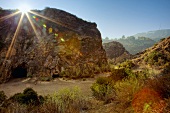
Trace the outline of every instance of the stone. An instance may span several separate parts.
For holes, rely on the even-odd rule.
[[[107,58],[112,60],[112,62],[116,64],[117,63],[119,63],[131,58],[132,56],[123,46],[121,43],[115,41],[111,41],[113,42],[105,43],[103,44],[104,50],[105,48]]]
[[[100,31],[97,28],[97,24],[85,21],[67,12],[57,9],[51,8],[47,8],[43,10],[35,10],[34,12],[46,17],[55,21],[50,21],[37,16],[39,23],[37,26],[37,22],[31,18],[39,35],[37,37],[34,32],[26,16],[24,16],[24,21],[28,21],[26,23],[22,23],[20,30],[16,37],[15,43],[14,43],[12,52],[12,56],[10,55],[8,59],[5,59],[4,54],[6,54],[8,50],[15,32],[17,26],[15,21],[19,21],[20,14],[0,22],[0,26],[5,26],[0,29],[0,37],[1,35],[0,41],[4,47],[1,47],[0,52],[1,61],[10,60],[11,62],[7,69],[2,63],[0,64],[1,72],[1,79],[7,79],[11,77],[12,70],[14,70],[20,65],[24,63],[26,64],[25,67],[27,69],[27,73],[33,76],[47,76],[60,75],[61,72],[66,70],[71,71],[74,65],[81,65],[91,63],[97,66],[101,64],[107,64],[106,53],[102,46],[102,43]],[[0,18],[9,14],[10,14],[16,11],[12,11],[4,10],[0,17]],[[10,40],[6,40],[7,34],[11,34]],[[47,26],[45,32],[44,31],[43,23]],[[48,33],[50,27],[53,29],[51,33]],[[30,13],[29,14],[30,17],[34,16],[34,14]],[[23,24],[24,28],[22,28],[22,24]]]

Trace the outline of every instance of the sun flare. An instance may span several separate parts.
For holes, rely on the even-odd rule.
[[[23,5],[19,7],[19,11],[23,13],[26,13],[30,11],[32,9],[27,5]]]

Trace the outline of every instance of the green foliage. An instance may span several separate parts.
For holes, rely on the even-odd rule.
[[[59,113],[68,113],[75,112],[77,113],[81,111],[81,110],[86,108],[87,106],[86,100],[83,96],[79,88],[77,87],[72,88],[74,89],[69,89],[67,88],[63,89],[56,93],[52,95],[49,95],[48,97],[48,101],[47,99],[46,103],[50,103],[53,102],[55,109],[56,107],[56,112]]]
[[[124,113],[124,112],[126,113],[128,111],[128,113],[131,112],[129,113],[133,113],[134,112],[132,107],[131,104],[134,94],[143,87],[144,83],[144,81],[139,79],[134,76],[128,76],[128,77],[124,79],[121,81],[119,81],[115,82],[115,83],[114,87],[116,96],[115,97],[115,102],[116,102],[120,103],[115,105],[117,106],[115,107],[119,113],[119,111],[120,111]]]
[[[24,97],[24,102],[27,104],[31,103],[35,103],[35,105],[38,101],[39,102],[37,93],[31,88],[26,88],[23,93]]]
[[[27,104],[28,105],[29,104],[36,105],[40,104],[40,101],[38,96],[36,92],[31,88],[27,88],[22,92],[24,93],[18,93],[11,97],[10,100],[15,101],[13,102],[17,102],[21,104]],[[40,97],[41,101],[41,103],[43,99],[41,95]]]
[[[14,94],[11,98],[10,96],[10,100],[14,101],[15,102],[21,103],[21,104],[25,103],[24,100],[24,94],[22,93],[18,93]]]
[[[136,65],[131,61],[129,60],[126,61],[120,64],[120,67],[127,68],[131,69],[132,68]]]
[[[103,101],[108,102],[112,100],[113,100],[113,99],[115,95],[112,81],[108,78],[106,77],[99,77],[96,81],[96,83],[93,83],[92,87],[91,85],[91,89],[94,97],[95,96],[97,99],[101,100],[105,100]]]
[[[84,64],[82,65],[70,66],[69,68],[65,70],[60,73],[60,76],[64,77],[73,78],[71,79],[83,78],[94,77],[94,75],[102,72],[108,72],[110,69],[109,65],[103,64],[102,63],[99,67],[99,65],[91,64]]]
[[[134,54],[135,54],[144,50],[147,48],[148,48],[152,46],[156,43],[155,41],[145,37],[138,37],[136,40],[134,36],[130,36],[130,37],[125,38],[127,39],[119,39],[115,41],[122,43],[120,44],[124,44],[123,45],[129,53]]]
[[[164,56],[162,53],[156,51],[154,51],[150,53],[149,52],[148,57],[147,55],[144,59],[145,62],[151,65],[153,65],[158,66],[163,64],[167,62],[167,58],[165,57]]]

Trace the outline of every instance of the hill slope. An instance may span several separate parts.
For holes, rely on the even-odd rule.
[[[116,40],[116,41],[121,43],[126,49],[129,53],[134,55],[135,54],[144,50],[154,45],[156,42],[148,38],[144,37],[140,37],[136,38],[132,36],[131,36],[129,37],[128,37],[124,39],[120,39]]]
[[[159,73],[165,74],[169,72],[170,70],[170,37],[169,37],[167,38],[166,38],[159,42],[153,46],[138,54],[137,54],[133,60],[134,64],[136,64],[141,67],[142,66],[152,70],[155,69],[153,70],[158,70],[161,72]]]
[[[102,44],[104,45],[103,46],[106,52],[106,56],[110,59],[111,59],[113,63],[116,63],[124,61],[127,59],[129,59],[131,56],[127,50],[126,52],[126,50],[121,43],[114,41],[111,42]]]

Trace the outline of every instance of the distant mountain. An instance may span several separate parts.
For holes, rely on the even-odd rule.
[[[146,49],[152,46],[156,43],[155,41],[149,38],[144,37],[140,37],[136,38],[133,36],[129,36],[131,37],[123,38],[116,40],[118,42],[122,44],[130,54],[134,54],[133,55]]]
[[[139,37],[146,37],[151,39],[157,42],[161,39],[164,38],[168,37],[169,35],[170,37],[170,29],[163,29],[161,30],[156,30],[147,32],[139,33],[138,33],[134,35],[136,38]]]

